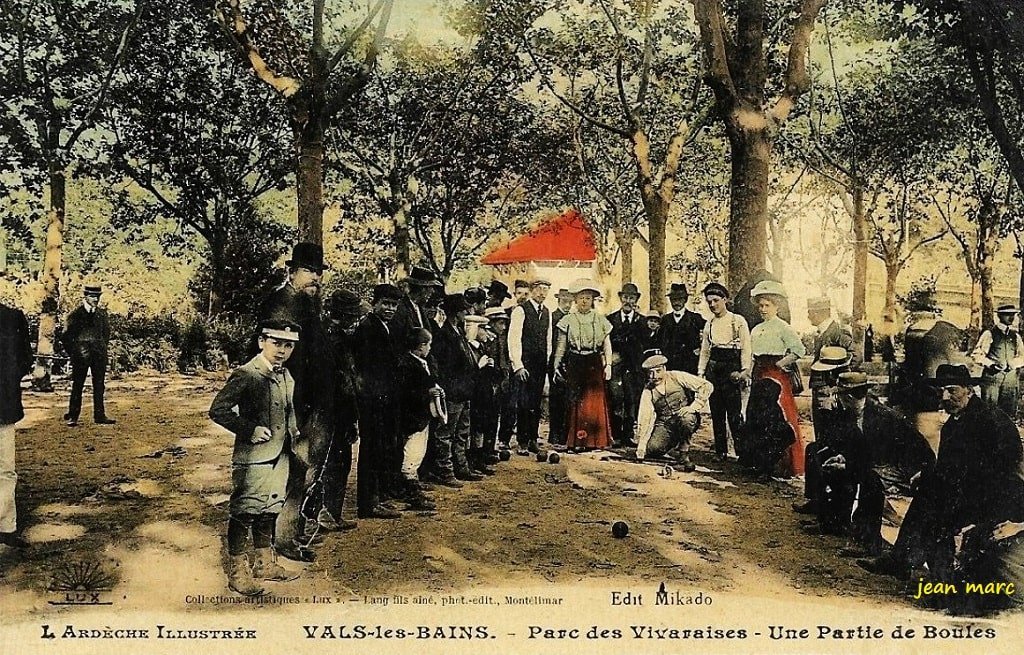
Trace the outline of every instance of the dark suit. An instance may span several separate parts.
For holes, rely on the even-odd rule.
[[[64,346],[70,358],[72,369],[72,386],[67,419],[77,420],[81,412],[82,398],[86,376],[91,370],[93,397],[93,413],[96,420],[106,419],[104,404],[105,376],[107,361],[107,352],[110,335],[109,320],[106,310],[96,307],[91,313],[82,305],[70,313],[62,340]]]
[[[699,314],[685,309],[682,317],[677,321],[673,313],[666,314],[662,317],[659,329],[660,347],[664,356],[668,358],[667,370],[680,370],[693,374],[697,373],[699,357],[699,350],[701,346],[702,333],[706,320]]]
[[[469,446],[471,401],[474,396],[477,381],[477,358],[461,330],[449,321],[438,330],[433,347],[434,358],[438,365],[438,379],[445,392],[448,412],[448,422],[436,426],[434,471],[439,477],[446,478],[452,475],[465,473],[469,468],[466,452]]]
[[[620,309],[606,316],[612,327],[610,337],[613,353],[612,377],[610,382],[612,418],[612,432],[613,440],[620,445],[628,443],[633,440],[639,401],[645,382],[642,367],[642,335],[646,330],[646,318],[633,311],[628,322]]]
[[[517,381],[518,399],[517,438],[521,448],[537,442],[544,386],[549,365],[549,330],[551,326],[551,312],[543,305],[536,309],[531,300],[527,300],[514,310],[512,316],[521,311],[524,313],[521,342],[522,365],[528,373],[528,379],[524,381]]]
[[[341,521],[348,478],[351,473],[353,444],[358,440],[358,403],[359,377],[356,370],[352,335],[339,328],[328,331],[334,372],[332,379],[331,408],[331,441],[320,475],[319,484],[315,484],[312,494],[308,492],[303,512],[306,517],[315,518],[323,507],[337,521]]]
[[[356,369],[360,376],[359,401],[359,427],[361,438],[359,458],[357,464],[357,502],[360,515],[364,516],[376,506],[400,469],[398,438],[398,418],[396,407],[395,373],[398,353],[393,336],[384,322],[375,314],[371,313],[364,317],[355,330],[353,340]],[[395,469],[395,461],[399,462],[399,470]]]
[[[1024,451],[1018,429],[1002,411],[988,408],[980,398],[972,396],[967,407],[958,415],[950,418],[942,427],[940,444],[934,468],[923,473],[893,549],[894,556],[911,564],[927,562],[937,579],[951,571],[955,536],[963,527],[974,524],[977,534],[988,534],[1000,521],[1024,521],[1024,481],[1020,475]]]
[[[427,318],[425,310],[415,304],[407,294],[401,300],[395,314],[389,324],[400,348],[405,348],[405,339],[412,330],[418,328],[424,328],[434,332],[432,322]]]
[[[556,326],[567,313],[558,308],[551,313],[552,334],[551,355],[549,367],[550,384],[549,389],[549,428],[548,443],[564,445],[567,439],[567,389],[564,379],[555,380],[554,372],[551,367],[556,349],[558,331]]]
[[[333,433],[331,410],[331,399],[334,371],[331,365],[331,349],[321,314],[320,300],[294,288],[289,282],[268,295],[260,309],[259,320],[285,320],[300,326],[300,339],[286,365],[295,380],[294,402],[301,435],[295,446],[289,486],[297,490],[289,493],[289,506],[283,512],[280,534],[283,538],[304,532],[303,518],[300,506],[310,506],[305,497],[313,493],[327,459]]]
[[[0,425],[9,425],[19,422],[24,416],[20,385],[22,377],[30,371],[33,364],[33,356],[27,321],[24,314],[20,310],[0,304]]]

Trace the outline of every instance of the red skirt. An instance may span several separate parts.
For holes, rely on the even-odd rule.
[[[755,380],[769,378],[779,383],[781,387],[779,402],[786,421],[792,427],[795,437],[795,441],[786,452],[779,464],[779,473],[786,476],[804,475],[804,456],[805,446],[801,436],[799,425],[799,417],[792,389],[789,373],[785,371],[776,365],[779,357],[771,356],[756,356],[752,376]]]
[[[565,365],[567,393],[567,421],[568,431],[566,445],[571,448],[606,448],[611,444],[609,412],[604,377],[604,369],[601,353],[585,355],[570,353],[566,355]]]

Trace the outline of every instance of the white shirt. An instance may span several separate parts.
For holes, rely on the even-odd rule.
[[[1000,330],[1005,336],[1011,327],[998,322],[991,330],[986,330],[982,333],[972,354],[974,361],[984,366],[992,366],[998,363],[988,356],[992,343],[992,330]],[[1015,369],[1024,367],[1024,343],[1019,333],[1016,336],[1016,349],[1017,357],[1011,359],[1009,363]]]
[[[692,402],[680,410],[680,415],[692,413],[699,413],[707,411],[709,398],[713,390],[713,386],[709,381],[684,371],[666,371],[666,379],[670,376],[683,387],[694,394],[694,398]],[[647,444],[653,432],[656,417],[653,401],[653,393],[651,387],[646,387],[642,393],[639,404],[637,418],[637,458],[645,457]],[[667,387],[663,381],[655,388],[663,393]]]
[[[511,313],[507,339],[510,360],[513,372],[517,372],[525,368],[522,362],[523,349],[522,344],[523,328],[525,320],[525,311],[522,305],[517,305]],[[551,317],[549,312],[548,323],[545,338],[546,359],[550,358],[551,352],[551,336],[552,332]],[[530,303],[539,314],[544,306],[530,298],[526,302]]]
[[[714,316],[706,323],[702,332],[701,346],[697,372],[698,376],[703,377],[710,357],[712,347],[740,349],[740,361],[742,370],[750,370],[752,366],[752,353],[750,332],[745,318],[727,310],[721,317]]]

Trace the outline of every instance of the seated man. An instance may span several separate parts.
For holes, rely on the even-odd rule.
[[[700,424],[699,413],[705,411],[713,388],[711,383],[695,375],[681,371],[669,371],[666,366],[668,359],[657,350],[650,350],[642,364],[643,370],[647,373],[648,382],[639,400],[636,457],[641,460],[647,457],[663,457],[675,449],[686,472],[690,472],[696,469],[688,455],[691,436]]]
[[[951,582],[954,578],[955,537],[969,527],[978,535],[991,535],[1003,522],[1024,520],[1024,482],[1020,473],[1024,450],[1018,429],[1002,411],[988,407],[972,390],[980,381],[971,377],[965,365],[940,364],[931,383],[941,390],[941,407],[951,416],[941,429],[941,439],[935,465],[920,475],[913,500],[904,519],[897,540],[889,552],[875,558],[858,560],[858,564],[870,572],[907,579],[913,568],[927,564],[933,581]],[[973,560],[969,540],[965,539],[960,557],[962,562]]]

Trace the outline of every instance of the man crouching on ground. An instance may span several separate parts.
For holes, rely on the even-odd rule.
[[[227,535],[229,558],[228,584],[231,589],[243,595],[258,595],[265,591],[258,580],[291,580],[297,577],[274,562],[272,547],[277,517],[284,505],[290,464],[291,442],[299,435],[293,404],[294,380],[283,366],[292,353],[299,338],[299,327],[293,323],[273,320],[262,323],[258,342],[260,353],[232,373],[227,383],[213,401],[209,413],[212,420],[235,434],[232,462],[232,488]],[[249,563],[249,546],[250,534],[255,553],[254,566]]]

